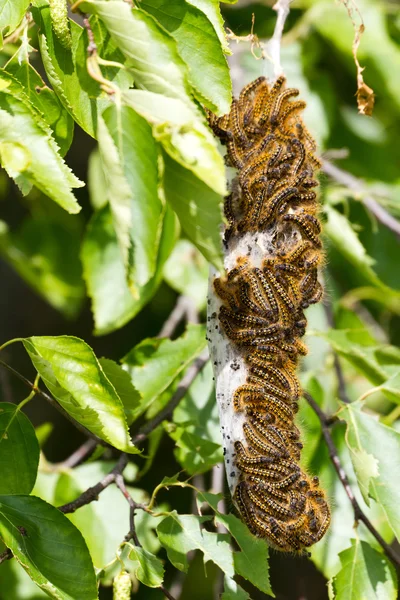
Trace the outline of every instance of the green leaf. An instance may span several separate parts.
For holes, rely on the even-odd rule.
[[[202,551],[204,555],[204,563],[211,561],[221,568],[222,571],[232,578],[234,575],[234,570],[232,552],[229,546],[229,536],[223,534],[211,533],[206,530],[201,528],[202,524],[210,518],[191,515],[179,515],[175,510],[160,523],[157,528],[157,535],[162,545],[167,551],[168,558],[175,567],[180,570],[186,572],[188,568],[187,553],[193,550],[198,549]]]
[[[17,181],[20,176],[34,185],[70,213],[78,213],[80,208],[70,189],[83,186],[66,165],[58,152],[58,147],[51,135],[51,130],[30,103],[19,83],[2,71],[1,78],[7,85],[0,93],[0,160],[7,173]]]
[[[66,336],[52,337],[27,337],[23,343],[34,365],[48,389],[64,409],[75,419],[90,431],[102,439],[119,449],[131,453],[139,452],[131,443],[123,405],[115,389],[106,376],[99,362],[90,347],[84,342],[78,338]]]
[[[166,198],[179,217],[183,230],[208,261],[214,264],[218,269],[222,269],[222,254],[220,232],[219,226],[222,222],[221,209],[221,196],[215,192],[204,183],[195,177],[192,172],[184,168],[165,154],[165,164],[164,185]]]
[[[195,107],[188,107],[181,99],[171,98],[144,90],[129,90],[122,93],[122,98],[125,103],[133,108],[153,125],[153,134],[160,142],[168,154],[175,160],[191,171],[217,193],[222,195],[226,195],[226,182],[225,169],[222,157],[218,150],[216,140],[205,123],[204,118]]]
[[[186,427],[176,427],[174,430],[169,432],[170,437],[176,442],[176,448],[174,453],[177,460],[190,475],[197,474],[209,471],[215,465],[223,461],[222,449],[220,444],[216,444],[200,436],[188,431]]]
[[[114,559],[116,550],[121,543],[127,531],[127,525],[129,521],[129,507],[125,499],[115,486],[110,486],[100,494],[98,501],[83,507],[68,517],[77,528],[82,532],[90,552],[95,567],[100,569]],[[61,505],[74,500],[90,486],[94,485],[100,480],[113,468],[114,464],[108,461],[98,461],[81,465],[59,475],[48,500],[57,505]],[[158,552],[160,545],[153,530],[162,518],[154,517],[143,511],[137,511],[135,519],[136,530],[143,547],[148,551],[154,553]],[[148,495],[142,490],[128,486],[128,491],[137,503],[148,503]],[[35,494],[40,495],[46,484],[43,479],[49,475],[40,474],[39,483],[34,490]],[[129,467],[136,467],[130,462]]]
[[[102,91],[98,83],[89,74],[86,66],[88,41],[87,32],[73,20],[69,20],[72,42],[70,49],[64,48],[53,31],[48,2],[44,0],[35,0],[32,14],[41,32],[39,36],[40,50],[43,62],[49,82],[64,106],[78,124],[90,135],[95,137],[98,117],[112,101],[109,96]],[[98,53],[103,59],[122,63],[124,59],[121,53],[112,42],[103,25],[94,17],[90,21]],[[103,76],[123,89],[130,86],[132,81],[130,75],[114,66],[101,67]]]
[[[130,375],[118,364],[110,359],[100,358],[99,362],[108,380],[111,382],[123,404],[126,414],[129,414],[137,408],[140,402],[141,396],[137,389],[133,386]]]
[[[207,471],[213,466],[223,461],[221,444],[222,442],[219,424],[218,410],[215,400],[215,390],[211,363],[208,363],[197,376],[186,395],[175,410],[173,416],[173,422],[179,426],[174,429],[168,426],[167,430],[171,438],[175,440],[177,447],[174,452],[177,459],[184,469],[191,474]]]
[[[224,583],[224,591],[221,597],[221,600],[251,600],[249,594],[238,585],[235,580],[225,576]]]
[[[329,452],[323,437],[319,434],[319,443],[315,446],[312,459],[307,462],[307,466],[312,473],[318,473],[323,489],[329,490],[329,498],[331,509],[331,524],[326,534],[321,541],[310,548],[312,560],[318,569],[328,579],[332,578],[340,568],[339,553],[351,546],[351,539],[354,535],[354,512],[348,497],[329,456]],[[393,540],[393,533],[388,523],[382,508],[373,500],[368,507],[365,503],[358,488],[356,476],[352,464],[350,454],[345,441],[345,422],[335,424],[335,427],[331,430],[341,464],[348,478],[350,485],[363,512],[389,545]],[[366,527],[358,527],[357,534],[360,538],[372,545],[377,545],[376,540]],[[303,427],[302,439],[305,449],[310,442],[308,428]],[[299,418],[304,423],[308,415],[301,411]]]
[[[217,404],[215,401],[215,389],[211,362],[208,362],[193,382],[185,396],[174,411],[173,416],[173,423],[183,426],[186,430],[196,434],[206,440],[213,442],[220,446],[222,442]]]
[[[223,50],[225,54],[232,54],[229,47],[224,28],[224,21],[220,9],[220,3],[216,0],[187,0],[189,4],[196,7],[204,13],[212,24],[216,32]]]
[[[2,35],[8,35],[12,33],[20,23],[25,14],[28,9],[31,0],[3,0],[0,4],[0,42]]]
[[[99,122],[98,135],[100,156],[108,192],[108,197],[122,254],[127,268],[128,280],[132,293],[137,295],[137,286],[143,287],[155,273],[161,233],[164,209],[158,193],[158,150],[149,124],[130,107],[114,105],[105,110]]]
[[[133,75],[136,87],[148,90],[174,98],[182,98],[186,103],[192,104],[188,94],[188,86],[186,80],[186,66],[180,58],[177,51],[175,41],[163,32],[152,17],[120,0],[87,0],[80,5],[82,11],[97,15],[102,19],[114,42],[127,59],[127,65]]]
[[[369,256],[347,218],[330,206],[326,206],[326,213],[328,218],[325,224],[324,229],[330,240],[341,254],[353,265],[362,276],[375,286],[385,293],[387,303],[391,302],[396,311],[399,311],[400,297],[400,293],[393,290],[382,282],[372,268],[375,261]]]
[[[61,311],[66,317],[71,318],[75,317],[81,308],[85,294],[79,258],[80,228],[75,226],[70,226],[62,219],[57,219],[52,216],[40,215],[25,219],[17,231],[0,236],[0,253],[32,288],[55,308]],[[67,254],[68,261],[64,260]]]
[[[208,264],[202,255],[190,241],[181,239],[177,243],[169,258],[164,266],[164,278],[171,288],[180,294],[190,297],[194,302],[199,310],[203,309],[206,303],[208,280]]]
[[[349,449],[359,485],[365,501],[369,505],[369,498],[373,498],[382,508],[386,517],[396,536],[400,539],[400,515],[398,509],[400,498],[400,471],[398,467],[398,458],[400,454],[400,433],[380,423],[377,418],[362,411],[362,403],[356,402],[342,407],[338,414],[347,422],[346,442]]]
[[[2,495],[0,499],[0,536],[35,583],[51,597],[57,600],[93,600],[98,599],[96,579],[91,559],[82,535],[66,517],[55,508],[37,497],[21,495],[13,496]]]
[[[397,600],[397,577],[394,569],[390,562],[384,555],[373,548],[367,543],[358,539],[351,539],[351,547],[340,553],[341,569],[332,579],[329,583],[332,598],[336,600]]]
[[[153,588],[159,587],[162,583],[164,578],[164,569],[161,561],[155,555],[140,547],[130,545],[128,557],[130,560],[124,559],[124,564],[127,571],[135,576],[136,579],[148,587]]]
[[[26,44],[22,43],[21,47],[6,65],[5,69],[17,79],[23,87],[31,102],[36,108],[52,130],[54,138],[60,149],[61,156],[64,156],[70,147],[73,137],[74,129],[74,122],[72,118],[62,105],[54,91],[47,86],[40,75],[29,62],[29,49],[26,48]]]
[[[216,522],[224,525],[235,539],[241,550],[234,553],[234,558],[235,572],[249,581],[259,589],[265,593],[274,597],[270,584],[269,577],[269,564],[268,560],[269,552],[268,546],[265,541],[252,535],[245,524],[232,514],[224,515],[217,510],[218,503],[222,499],[222,495],[218,495],[202,492],[197,495],[200,502],[207,502],[215,512],[215,518]]]
[[[386,381],[390,376],[385,370],[378,360],[376,355],[379,347],[369,344],[359,343],[364,341],[364,329],[358,330],[354,329],[344,330],[338,330],[332,329],[325,332],[315,332],[315,334],[327,340],[335,351],[347,360],[370,381],[375,385],[380,385]]]
[[[0,403],[0,470],[1,474],[0,483],[0,494],[29,494],[34,486],[37,474],[40,450],[34,429],[29,419],[19,410],[17,405],[9,403]]]
[[[141,342],[130,351],[122,360],[123,368],[128,372],[135,387],[141,393],[142,397],[139,407],[135,410],[129,413],[128,422],[131,423],[138,418],[175,379],[202,351],[206,345],[204,325],[188,325],[186,333],[175,340],[156,338],[149,338]]]
[[[100,335],[108,333],[121,327],[134,317],[152,297],[156,291],[162,279],[162,268],[176,240],[177,232],[175,217],[171,209],[167,208],[165,212],[155,275],[144,287],[139,289],[139,297],[134,299],[128,287],[126,280],[125,268],[113,225],[112,216],[109,208],[105,207],[94,215],[89,224],[83,243],[81,254],[84,271],[84,276],[92,302],[92,307],[95,323],[95,333]]]
[[[95,148],[90,154],[88,162],[88,187],[91,205],[95,211],[99,210],[105,206],[108,202],[108,193],[106,181],[101,162],[100,155],[98,148]]]
[[[204,13],[193,4],[184,0],[140,0],[140,7],[153,16],[162,27],[167,30],[176,41],[178,52],[189,68],[189,80],[195,89],[201,100],[211,110],[221,115],[229,112],[232,97],[231,84],[228,65],[222,50],[220,42],[213,26]]]

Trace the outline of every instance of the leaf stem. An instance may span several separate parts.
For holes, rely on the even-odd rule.
[[[10,345],[17,342],[23,342],[24,340],[24,338],[15,338],[6,342],[0,346],[0,351],[1,351]]]

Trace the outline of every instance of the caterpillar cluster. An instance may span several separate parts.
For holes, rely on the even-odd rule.
[[[294,422],[301,390],[296,371],[299,359],[308,352],[302,340],[307,324],[303,309],[321,300],[323,291],[317,275],[322,259],[317,197],[314,188],[318,185],[313,172],[321,166],[314,154],[316,146],[298,114],[306,107],[304,102],[290,100],[300,92],[285,87],[285,79],[281,76],[270,88],[263,76],[246,86],[233,103],[229,114],[219,118],[209,113],[209,125],[227,148],[226,162],[238,171],[224,206],[227,223],[224,239],[227,256],[235,257],[234,265],[226,261],[227,277],[214,279],[214,288],[220,303],[218,320],[226,339],[244,366],[245,380],[232,393],[224,408],[231,406],[233,418],[240,417],[241,430],[232,441],[231,464],[234,483],[231,487],[234,502],[246,524],[253,533],[268,540],[271,545],[282,551],[300,552],[320,540],[329,527],[330,511],[324,492],[319,488],[318,478],[308,476],[299,465],[301,445],[299,431]]]

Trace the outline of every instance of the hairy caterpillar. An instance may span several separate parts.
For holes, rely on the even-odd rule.
[[[213,279],[214,292],[209,299],[208,332],[215,375],[227,474],[233,501],[250,530],[279,550],[301,552],[322,538],[330,523],[330,510],[324,493],[319,487],[318,478],[307,475],[299,465],[301,445],[299,431],[294,421],[301,392],[296,370],[300,358],[308,352],[301,339],[307,326],[304,309],[321,299],[323,291],[318,278],[318,269],[323,259],[319,237],[321,230],[314,172],[321,165],[314,154],[316,146],[299,116],[306,103],[293,99],[300,92],[285,87],[285,79],[281,77],[270,87],[262,76],[246,86],[232,105],[229,114],[219,118],[209,112],[209,125],[227,148],[226,162],[237,170],[224,206],[226,225],[224,235],[226,276]]]

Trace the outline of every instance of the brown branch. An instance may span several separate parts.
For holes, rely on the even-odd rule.
[[[146,423],[132,439],[133,443],[137,444],[145,440],[150,433],[160,425],[163,421],[169,417],[187,392],[194,380],[201,371],[209,359],[208,351],[206,351],[200,355],[188,369],[181,381],[175,393],[165,407],[152,419]]]
[[[130,515],[129,519],[130,527],[128,534],[124,538],[127,542],[133,539],[135,546],[142,547],[137,535],[136,531],[135,522],[135,512],[138,508],[143,509],[147,508],[142,504],[136,503],[133,499],[126,487],[124,479],[122,474],[117,474],[115,478],[115,484],[121,492],[127,501],[129,505],[130,509]]]
[[[347,495],[353,508],[356,523],[362,521],[381,546],[386,554],[393,562],[398,567],[400,567],[400,557],[382,537],[372,524],[361,508],[351,488],[350,483],[341,463],[337,449],[332,437],[329,427],[331,422],[329,417],[323,411],[309,393],[303,391],[303,395],[319,418],[321,425],[322,433],[328,448],[330,458]]]
[[[0,564],[2,564],[4,562],[13,558],[13,554],[11,550],[9,549],[7,549],[1,553],[0,556]]]
[[[111,484],[115,483],[117,475],[121,475],[128,462],[128,458],[126,454],[122,453],[116,465],[109,473],[104,476],[102,480],[82,493],[80,496],[73,501],[58,507],[59,510],[65,514],[76,512],[77,509],[94,501],[98,500],[100,493],[106,489]]]
[[[93,439],[90,439],[85,442],[65,460],[59,463],[53,464],[52,466],[54,470],[58,470],[62,468],[72,468],[78,465],[88,456],[94,451],[97,445],[97,441]]]
[[[12,367],[7,363],[0,359],[0,365],[16,376],[27,386],[32,390],[35,390],[36,394],[44,398],[49,403],[78,429],[86,436],[92,438],[99,445],[107,446],[109,445],[79,423],[66,411],[62,407],[54,398],[39,388],[32,382]]]
[[[160,338],[171,337],[175,331],[179,323],[185,318],[188,322],[199,323],[198,312],[192,298],[181,294],[178,298],[174,308],[165,322],[158,336]]]
[[[369,194],[367,192],[365,184],[362,180],[359,179],[328,161],[324,160],[322,163],[322,170],[333,179],[339,183],[347,187],[357,193],[362,195],[361,200],[380,223],[389,229],[400,239],[400,222],[396,219]]]
[[[341,401],[345,403],[350,403],[351,401],[347,393],[346,389],[346,385],[343,371],[340,362],[339,358],[335,352],[333,352],[334,362],[334,367],[338,383],[338,395]],[[335,328],[334,312],[333,311],[332,305],[329,301],[325,301],[323,304],[329,326],[333,329]]]

